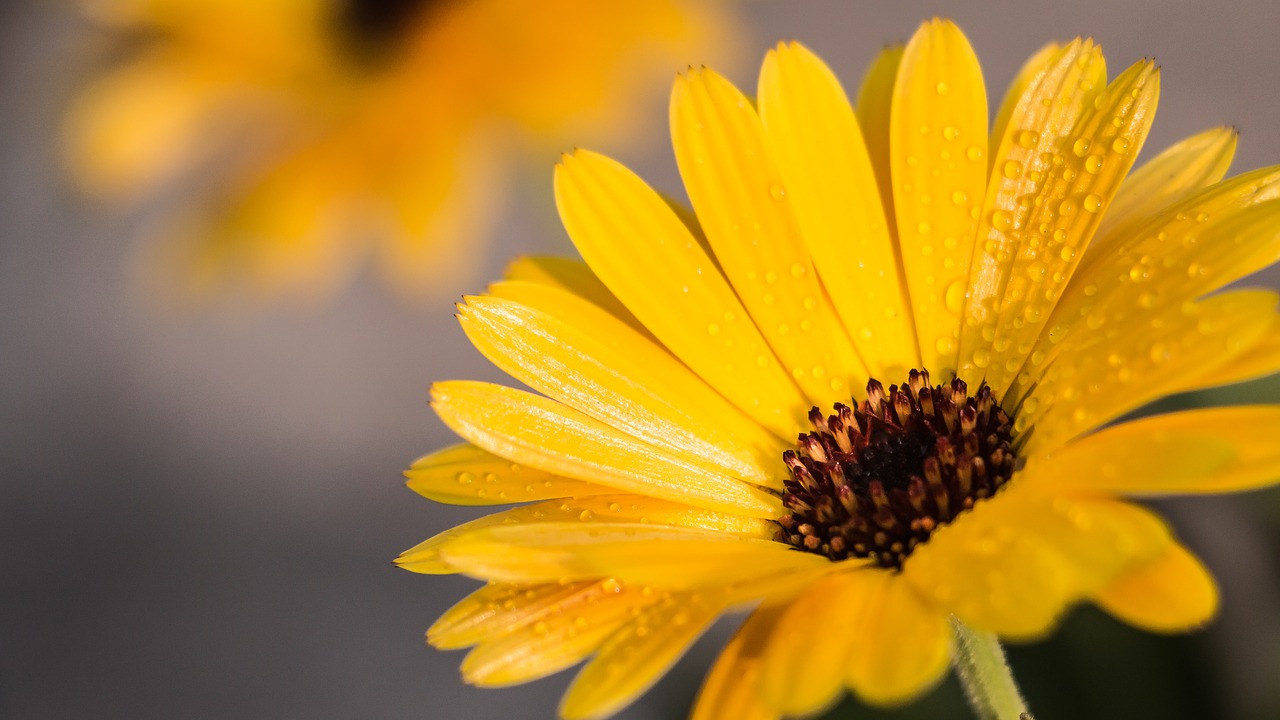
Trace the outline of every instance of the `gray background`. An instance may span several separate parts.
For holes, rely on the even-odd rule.
[[[482,273],[440,289],[437,301],[408,306],[363,276],[350,290],[319,308],[181,314],[141,296],[132,268],[137,231],[155,207],[123,216],[86,206],[61,181],[54,147],[58,113],[89,66],[81,26],[61,3],[7,0],[0,12],[0,507],[0,718],[550,718],[568,675],[501,692],[470,689],[457,678],[459,655],[426,649],[421,636],[430,621],[475,585],[466,579],[418,577],[390,566],[397,552],[478,512],[429,504],[403,487],[399,472],[412,458],[452,440],[425,405],[430,381],[449,378],[499,378],[467,345],[451,316],[451,299],[482,288],[516,252],[569,252],[552,210],[548,180],[555,153],[530,158]],[[947,13],[959,21],[982,58],[993,102],[1024,57],[1047,41],[1091,33],[1104,44],[1113,74],[1142,55],[1154,55],[1164,68],[1163,95],[1149,150],[1215,124],[1237,124],[1244,132],[1234,172],[1280,161],[1280,99],[1274,72],[1280,65],[1280,3],[1053,2],[1049,3],[748,2],[747,58],[733,77],[750,88],[759,57],[776,39],[799,38],[825,57],[853,89],[869,59],[885,41],[905,40],[923,18]],[[1280,605],[1276,492],[1166,505],[1184,538],[1208,557],[1227,594],[1223,616],[1211,631],[1171,641],[1126,630],[1088,610],[1077,611],[1053,642],[1015,651],[1014,660],[1040,717],[1280,717],[1274,678],[1280,676]],[[629,719],[680,717],[731,622],[720,624],[661,685],[625,714]],[[679,192],[665,136],[665,101],[656,98],[646,111],[649,140],[621,155],[655,184]],[[903,716],[944,717],[958,701],[951,684]],[[1237,401],[1280,401],[1275,385],[1263,382],[1235,392]],[[851,717],[882,716],[849,704],[837,711]]]

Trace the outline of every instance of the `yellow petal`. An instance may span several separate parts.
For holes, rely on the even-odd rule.
[[[230,91],[206,78],[188,62],[167,51],[150,53],[102,78],[86,89],[71,107],[64,130],[68,160],[78,179],[89,191],[107,197],[127,197],[142,191],[203,157],[204,143],[193,142],[209,113],[226,103]]]
[[[890,235],[872,167],[854,113],[837,78],[819,58],[798,43],[781,44],[766,57],[759,80],[758,100],[768,148],[777,163],[807,249],[833,304],[873,377],[897,376],[920,363],[910,311],[894,243]]]
[[[806,559],[798,561],[781,571],[738,580],[724,588],[730,595],[732,604],[740,606],[754,603],[763,600],[770,603],[785,603],[796,597],[813,583],[834,572],[843,572],[875,564],[871,561],[863,559],[850,559],[838,563],[826,562],[813,562]]]
[[[898,70],[892,103],[890,135],[890,162],[898,237],[924,366],[941,378],[954,371],[964,291],[971,260],[978,206],[987,186],[987,100],[979,63],[967,39],[951,21],[935,19],[924,23],[909,43]]]
[[[1026,116],[1048,115],[1041,122],[1023,121],[1017,109],[996,163],[1002,179],[993,181],[983,225],[978,235],[982,243],[969,289],[960,362],[963,376],[972,380],[982,377],[1002,396],[1029,354],[1094,233],[1104,208],[1111,200],[1144,141],[1153,119],[1159,92],[1159,70],[1146,60],[1131,67],[1093,101],[1094,92],[1080,89],[1101,81],[1100,52],[1088,43],[1071,44],[1058,64],[1066,72],[1046,74],[1044,81],[1053,87],[1043,95],[1034,92],[1024,97]],[[1049,108],[1068,107],[1060,116]],[[1059,105],[1064,95],[1070,102]]]
[[[1123,576],[1093,598],[1099,606],[1122,621],[1146,630],[1156,632],[1183,632],[1201,627],[1214,617],[1218,604],[1218,589],[1211,575],[1195,556],[1175,542],[1158,559]]]
[[[793,437],[810,406],[781,365],[712,259],[682,221],[652,189],[623,166],[600,155],[582,151],[563,158],[556,172],[556,200],[565,228],[592,270],[664,345],[722,395],[780,437]]]
[[[555,256],[523,256],[510,262],[504,274],[505,280],[536,283],[571,293],[597,306],[626,323],[634,329],[647,335],[647,331],[635,316],[608,289],[583,261]]]
[[[905,702],[922,693],[942,678],[949,666],[951,655],[952,630],[944,612],[926,600],[913,589],[903,574],[879,571],[868,571],[868,581],[860,591],[866,594],[856,620],[852,638],[854,644],[846,670],[846,680],[853,691],[864,701],[878,705],[891,705]]]
[[[1235,153],[1239,133],[1235,128],[1217,127],[1180,141],[1140,167],[1125,179],[1097,229],[1097,236],[1089,257],[1104,254],[1129,238],[1160,211],[1202,189],[1220,181],[1227,172]]]
[[[1032,354],[1040,353],[1047,362],[1072,343],[1062,341],[1074,334],[1092,334],[1106,323],[1124,320],[1130,314],[1181,303],[1207,294],[1274,262],[1280,255],[1280,203],[1272,202],[1280,198],[1280,169],[1273,167],[1253,171],[1212,186],[1167,209],[1126,242],[1108,252],[1086,260],[1064,292]],[[1025,386],[1032,378],[1019,377],[1014,386]]]
[[[813,405],[829,405],[833,397],[842,397],[866,384],[867,374],[820,283],[798,228],[780,171],[769,154],[761,121],[748,100],[728,81],[709,70],[699,70],[677,79],[672,95],[670,113],[672,139],[678,167],[701,226],[725,274],[771,348]]]
[[[453,649],[465,647],[510,633],[548,616],[570,611],[576,604],[595,602],[607,593],[619,591],[620,584],[603,581],[584,581],[579,583],[528,585],[501,583],[491,583],[472,593],[447,611],[428,630],[427,639],[432,646],[441,649]]]
[[[449,542],[439,550],[443,560],[471,576],[490,581],[530,583],[613,577],[625,583],[647,584],[670,589],[723,586],[828,561],[811,553],[795,552],[783,544],[714,531],[639,523],[611,523],[588,529],[575,522],[550,522],[535,524],[511,524],[481,528]]]
[[[879,649],[864,645],[856,633],[871,591],[879,587],[877,575],[886,574],[876,569],[833,574],[813,584],[786,606],[768,640],[761,668],[760,691],[767,705],[787,715],[814,715],[827,708],[840,697],[851,653],[877,653]]]
[[[1166,414],[1123,423],[1077,441],[1049,454],[1033,482],[1041,485],[1046,492],[1117,493],[1142,496],[1178,493],[1214,493],[1249,490],[1270,485],[1280,479],[1280,445],[1274,441],[1280,431],[1280,406],[1247,406],[1205,409]]]
[[[1280,373],[1280,321],[1275,321],[1267,331],[1247,350],[1231,358],[1221,365],[1210,369],[1203,375],[1180,385],[1175,392],[1182,392],[1229,385],[1248,381]]]
[[[889,225],[888,229],[891,239],[897,243],[896,217],[893,204],[893,187],[890,174],[890,141],[891,111],[896,78],[905,50],[904,45],[892,45],[884,48],[875,58],[865,74],[858,94],[856,111],[875,176]]]
[[[530,387],[638,439],[666,449],[669,453],[710,471],[780,488],[782,443],[731,405],[667,352],[607,313],[575,296],[562,297],[560,318],[519,303],[494,297],[470,297],[457,309],[460,323],[474,346],[499,368]]]
[[[1070,604],[1102,588],[1126,570],[1159,554],[1170,540],[1164,522],[1136,506],[1114,500],[1056,498],[1034,492],[1033,484],[1015,476],[1013,485],[933,533],[906,561],[903,574],[918,592],[970,625],[1008,637],[1033,639],[1046,633]],[[1025,472],[1034,471],[1031,463]]]
[[[499,687],[521,683],[550,675],[576,664],[598,649],[613,634],[646,606],[660,599],[660,594],[646,594],[637,590],[624,588],[593,597],[592,601],[571,604],[562,612],[554,613],[505,635],[480,643],[468,654],[461,665],[463,678],[469,683],[486,687]]]
[[[617,492],[611,488],[561,477],[518,465],[469,444],[459,444],[432,453],[417,459],[405,473],[408,487],[433,501],[457,505],[486,505],[525,502],[564,497],[579,497]]]
[[[1087,336],[1078,336],[1062,342],[1071,344],[1056,361],[1036,369],[1037,383],[1015,413],[1014,429],[1018,432],[1029,430],[1031,435],[1018,438],[1024,453],[1051,448],[1165,395],[1251,347],[1273,324],[1276,293],[1252,290],[1223,293],[1198,303],[1186,303],[1153,311],[1135,310],[1137,315],[1123,322],[1108,322]],[[1034,354],[1029,363],[1034,367],[1038,358]],[[1121,305],[1121,313],[1130,309]]]
[[[432,574],[453,573],[460,570],[440,557],[442,549],[476,531],[491,527],[513,525],[536,525],[548,523],[571,524],[594,527],[602,524],[617,523],[631,524],[638,523],[701,529],[734,536],[767,539],[773,537],[774,525],[764,520],[699,509],[685,505],[638,495],[601,495],[593,497],[579,498],[533,504],[489,515],[442,532],[404,552],[395,560],[398,565],[410,571]],[[535,526],[530,532],[540,532]]]
[[[486,516],[443,531],[401,553],[394,561],[397,566],[410,571],[426,574],[452,574],[461,572],[461,569],[454,566],[442,558],[440,551],[446,545],[472,531],[506,522],[514,511],[506,511]]]
[[[690,720],[779,720],[781,714],[764,702],[759,691],[762,678],[762,658],[766,644],[772,638],[777,620],[786,609],[786,605],[765,605],[753,612],[723,650],[704,681],[694,705]]]
[[[605,718],[622,709],[654,684],[718,616],[724,607],[720,593],[677,593],[655,603],[608,639],[597,655],[576,676],[561,703],[560,714],[566,720],[591,720]]]
[[[1038,248],[1051,240],[1041,236],[1055,232],[1048,223],[1052,216],[1034,217],[1048,212],[1044,195],[1060,193],[1065,182],[1053,162],[1063,163],[1062,151],[1077,162],[1067,164],[1072,177],[1088,183],[1093,177],[1077,178],[1081,158],[1063,148],[1074,143],[1071,134],[1083,116],[1094,109],[1093,102],[1105,84],[1105,61],[1100,49],[1091,42],[1077,39],[1050,56],[1009,111],[1008,126],[1002,135],[994,136],[994,166],[981,211],[974,262],[963,302],[965,320],[960,330],[959,373],[971,385],[986,378],[999,396],[1005,391],[1003,361],[1012,350],[1011,329],[1005,329],[996,345],[1003,312],[1026,297],[1028,284],[1038,278],[1013,277],[1014,266],[1022,256],[1040,257]],[[1014,319],[1021,327],[1028,319],[1020,314]],[[1058,197],[1052,206],[1055,213],[1060,202]],[[1018,354],[1008,359],[1019,365]],[[1059,240],[1068,239],[1064,228]],[[1067,216],[1073,222],[1079,215]]]
[[[1005,135],[1014,111],[1025,93],[1034,83],[1038,83],[1042,74],[1050,70],[1055,59],[1060,56],[1062,45],[1051,41],[1027,59],[1010,84],[993,121],[989,138],[989,147],[998,148]]]
[[[731,477],[710,472],[552,400],[510,388],[474,381],[451,381],[432,386],[432,404],[438,415],[454,432],[483,449],[529,467],[630,492],[753,517],[772,517],[782,512],[777,498]]]

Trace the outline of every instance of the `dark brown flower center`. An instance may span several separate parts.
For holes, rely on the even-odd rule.
[[[866,399],[853,407],[835,403],[835,414],[825,417],[816,406],[808,414],[814,432],[799,435],[797,450],[785,451],[783,458],[792,476],[786,481],[782,504],[792,513],[779,521],[779,540],[837,561],[850,557],[867,557],[888,568],[900,568],[906,557],[936,529],[1006,485],[1018,462],[1011,446],[1011,422],[984,383],[971,397],[964,382],[956,378],[946,385],[931,386],[928,371],[912,370],[905,385],[891,385],[887,391],[877,379],[868,382]]]
[[[345,0],[336,6],[337,15],[336,22],[340,35],[358,59],[367,62],[377,61],[396,49],[410,31],[424,21],[427,14],[447,4],[451,0]]]

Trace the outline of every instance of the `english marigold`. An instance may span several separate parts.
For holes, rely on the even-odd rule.
[[[1161,519],[1131,498],[1252,489],[1280,477],[1280,406],[1198,409],[1105,426],[1161,396],[1258,377],[1280,370],[1280,334],[1273,291],[1220,289],[1280,257],[1280,168],[1267,168],[1222,181],[1237,143],[1234,130],[1217,128],[1178,143],[1129,174],[1153,119],[1160,81],[1159,68],[1143,59],[1108,82],[1100,48],[1087,39],[1043,48],[1020,71],[990,127],[983,78],[969,42],[951,22],[935,19],[874,61],[853,108],[830,69],[798,43],[780,44],[764,61],[754,102],[710,69],[691,70],[674,85],[670,116],[676,159],[696,216],[668,202],[622,165],[589,151],[566,155],[556,170],[556,200],[567,231],[585,260],[526,258],[513,264],[506,279],[458,307],[469,340],[501,369],[541,394],[468,380],[437,383],[431,393],[438,416],[468,442],[425,456],[408,471],[409,487],[436,501],[470,505],[529,503],[446,531],[400,555],[399,565],[422,573],[465,573],[488,583],[437,620],[427,638],[440,649],[474,646],[461,665],[465,680],[485,687],[525,682],[587,660],[560,706],[565,718],[601,718],[619,710],[654,682],[716,617],[735,608],[756,607],[706,679],[693,718],[772,718],[817,713],[847,688],[869,703],[903,703],[938,681],[955,652],[952,624],[1016,640],[1045,636],[1069,607],[1087,600],[1132,625],[1159,632],[1188,630],[1209,621],[1218,603],[1213,579]]]
[[[600,139],[625,133],[634,86],[665,83],[669,72],[685,64],[692,48],[704,45],[725,53],[732,37],[732,15],[724,3],[677,0],[618,4],[568,0],[401,0],[396,2],[303,0],[93,0],[84,4],[128,47],[126,60],[88,86],[68,112],[65,146],[72,173],[92,195],[115,200],[136,200],[167,187],[178,209],[154,230],[149,275],[196,299],[231,288],[259,296],[323,297],[343,285],[371,252],[395,288],[420,296],[475,264],[504,199],[503,183],[520,154],[584,134]],[[217,171],[202,183],[173,184],[192,169]]]

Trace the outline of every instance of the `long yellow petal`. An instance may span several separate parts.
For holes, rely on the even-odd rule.
[[[1055,361],[1039,368],[1037,385],[1026,395],[1015,414],[1014,428],[1016,432],[1031,431],[1030,436],[1018,439],[1025,453],[1051,448],[1163,396],[1251,348],[1272,325],[1277,298],[1274,292],[1250,290],[1225,293],[1197,303],[1188,303],[1144,313],[1125,322],[1109,323],[1087,338],[1075,337],[1076,342]]]
[[[1280,318],[1278,318],[1264,334],[1247,350],[1229,359],[1223,364],[1208,370],[1201,376],[1179,385],[1175,392],[1181,392],[1204,389],[1234,384],[1269,376],[1280,372]]]
[[[482,448],[520,464],[567,477],[609,486],[625,491],[753,517],[772,517],[782,512],[777,498],[731,477],[707,471],[554,401],[515,389],[474,381],[451,381],[432,386],[432,405],[444,423],[460,436]]]
[[[670,116],[672,139],[679,170],[698,219],[722,269],[771,348],[813,405],[823,406],[865,385],[868,375],[819,281],[794,216],[783,177],[768,150],[761,121],[748,100],[730,82],[709,70],[696,70],[677,79],[671,98]]]
[[[509,263],[504,273],[504,280],[536,283],[569,292],[588,301],[613,315],[638,331],[647,334],[648,332],[634,315],[608,289],[583,261],[557,256],[522,256]]]
[[[897,243],[897,229],[893,204],[893,188],[890,171],[890,141],[891,111],[896,78],[905,50],[904,45],[891,45],[885,47],[872,62],[863,78],[858,94],[856,111],[887,217],[889,221],[889,235]]]
[[[500,298],[470,296],[458,312],[461,325],[474,346],[503,371],[532,388],[636,438],[667,450],[673,455],[708,470],[754,482],[780,487],[782,443],[731,405],[670,354],[618,320],[571,295],[561,301],[562,316],[558,318],[534,308]]]
[[[1212,576],[1196,557],[1176,542],[1159,558],[1122,577],[1100,592],[1094,599],[1099,606],[1122,621],[1152,632],[1185,632],[1202,626],[1212,619],[1218,607],[1218,590]]]
[[[870,581],[859,590],[866,594],[856,620],[853,636],[858,644],[850,654],[845,678],[853,691],[864,701],[878,705],[891,705],[906,702],[943,678],[951,657],[952,630],[945,614],[918,594],[902,573],[867,572]]]
[[[879,648],[868,647],[857,634],[861,615],[871,590],[878,586],[876,576],[885,573],[876,570],[835,573],[813,584],[786,606],[768,640],[761,667],[759,690],[767,705],[786,715],[810,716],[824,710],[840,697],[851,654],[856,653],[877,653]]]
[[[1280,255],[1280,202],[1280,168],[1270,167],[1243,174],[1210,187],[1169,208],[1126,242],[1080,268],[1063,294],[1031,355],[1048,361],[1073,343],[1063,341],[1075,334],[1092,334],[1105,324],[1124,320],[1131,315],[1185,302],[1218,289],[1274,262]],[[1018,377],[1015,386],[1026,386],[1031,373]]]
[[[617,492],[612,488],[562,477],[516,464],[469,444],[458,444],[426,455],[415,461],[405,473],[408,487],[431,500],[454,505],[487,505],[525,502],[564,497],[580,497]]]
[[[232,90],[204,75],[189,62],[168,50],[152,51],[91,84],[70,107],[64,130],[69,165],[79,181],[91,192],[109,198],[127,197],[146,189],[193,162],[203,159],[202,144],[191,141],[200,134],[201,120],[226,103]]]
[[[462,571],[442,558],[440,550],[451,542],[473,531],[507,522],[512,518],[519,516],[510,510],[485,516],[441,532],[402,552],[394,561],[397,566],[412,572],[427,574],[455,574]]]
[[[764,605],[751,614],[721,653],[704,681],[694,705],[690,720],[779,720],[781,713],[767,705],[760,694],[760,684],[762,680],[762,659],[766,646],[773,634],[778,619],[786,609],[786,605]]]
[[[461,666],[463,678],[469,683],[485,687],[500,687],[526,682],[553,674],[578,663],[601,647],[607,639],[647,606],[661,599],[663,594],[626,589],[597,596],[590,602],[574,603],[563,612],[550,614],[538,621],[496,638],[480,643],[468,653]]]
[[[491,583],[474,592],[448,610],[428,629],[427,639],[432,646],[441,649],[455,649],[469,646],[514,632],[545,617],[571,611],[577,604],[597,602],[602,596],[620,591],[621,585],[615,581],[583,581],[575,583],[550,583],[535,585]]]
[[[1055,59],[1060,56],[1062,45],[1056,42],[1050,42],[1037,51],[1027,59],[1010,84],[992,123],[989,139],[989,147],[998,148],[1007,131],[1012,116],[1026,91],[1040,80],[1040,76],[1050,70]],[[993,168],[989,166],[989,173]]]
[[[1274,441],[1280,431],[1280,406],[1246,406],[1195,410],[1155,416],[1120,424],[1069,444],[1047,455],[1043,467],[1030,481],[1048,492],[1119,493],[1139,496],[1190,493],[1218,493],[1256,489],[1280,481],[1280,445]]]
[[[687,650],[724,609],[722,593],[676,593],[650,606],[637,617],[608,639],[595,658],[588,662],[574,679],[561,703],[560,714],[565,720],[594,720],[608,717],[626,706],[655,683]]]
[[[730,536],[770,539],[775,528],[768,521],[696,508],[686,505],[638,495],[601,495],[593,497],[566,499],[524,506],[489,515],[442,532],[406,551],[397,558],[396,564],[411,571],[432,574],[443,574],[459,572],[458,568],[442,559],[441,551],[449,545],[480,530],[497,526],[555,524],[559,527],[571,524],[591,527],[583,532],[593,532],[596,526],[613,523],[633,524],[637,523],[714,531]],[[530,532],[537,533],[539,528],[533,527]]]
[[[1158,555],[1170,540],[1165,523],[1141,508],[1114,500],[1056,498],[1037,493],[1030,482],[1004,490],[938,530],[907,559],[902,573],[915,590],[971,625],[1008,637],[1033,638],[1045,635],[1071,603],[1098,591],[1128,569]]]
[[[818,57],[798,43],[781,44],[767,55],[759,78],[758,102],[768,147],[778,166],[807,249],[838,313],[873,377],[896,377],[920,363],[904,281],[898,275],[899,260],[888,227],[875,176],[853,110],[836,76]]]
[[[1105,83],[1105,62],[1101,50],[1090,41],[1076,40],[1051,55],[1009,111],[1008,126],[1002,135],[994,136],[994,168],[982,207],[972,268],[964,300],[964,321],[960,330],[959,373],[971,385],[987,378],[999,396],[1004,393],[1003,372],[990,366],[1001,363],[1013,342],[1005,336],[996,344],[1005,304],[1015,304],[1026,297],[1028,284],[1038,278],[1014,278],[1013,270],[1021,255],[1039,256],[1039,248],[1052,240],[1051,216],[1040,217],[1048,212],[1043,195],[1061,191],[1064,181],[1054,163],[1063,164],[1063,146],[1072,144],[1071,135],[1083,116],[1094,109],[1094,102]],[[1072,153],[1066,155],[1078,161],[1070,166],[1070,178],[1077,179],[1080,160]],[[1021,328],[1028,320],[1020,315],[1015,318]],[[1064,229],[1059,240],[1068,239]],[[1052,209],[1056,214],[1060,199]],[[1016,354],[1011,360],[1019,366]]]
[[[556,172],[556,200],[565,229],[591,268],[609,288],[663,344],[717,391],[780,437],[793,437],[810,406],[782,366],[712,259],[682,221],[654,191],[625,167],[600,155],[581,151],[563,158]]]
[[[1142,145],[1153,120],[1159,92],[1159,70],[1145,60],[1128,69],[1099,95],[1080,89],[1101,82],[1100,52],[1086,43],[1071,45],[1059,63],[1067,72],[1045,75],[1049,92],[1024,95],[1025,115],[1035,118],[1048,108],[1067,107],[1064,115],[1047,114],[1042,132],[1017,109],[996,163],[1002,179],[993,181],[983,225],[965,316],[964,338],[960,359],[962,376],[972,381],[982,377],[1001,395],[1009,387],[1034,345],[1094,233],[1104,208],[1109,204]],[[996,190],[996,183],[1007,181],[1006,193]]]
[[[897,74],[892,104],[890,135],[890,163],[898,237],[911,299],[922,363],[939,377],[955,371],[959,324],[971,259],[978,209],[987,186],[987,103],[980,65],[967,39],[951,21],[935,19],[924,24],[908,44]]]
[[[828,561],[811,553],[794,552],[784,544],[712,531],[641,523],[609,523],[589,530],[574,522],[549,522],[534,526],[517,524],[492,526],[473,531],[446,544],[440,551],[443,560],[471,576],[490,581],[534,583],[613,577],[625,583],[645,584],[671,589],[723,586]]]
[[[1109,251],[1129,238],[1165,208],[1221,180],[1225,175],[1235,154],[1239,133],[1235,128],[1217,127],[1178,142],[1141,166],[1126,178],[1100,223],[1092,250],[1082,262],[1087,263],[1093,257],[1105,256]]]

